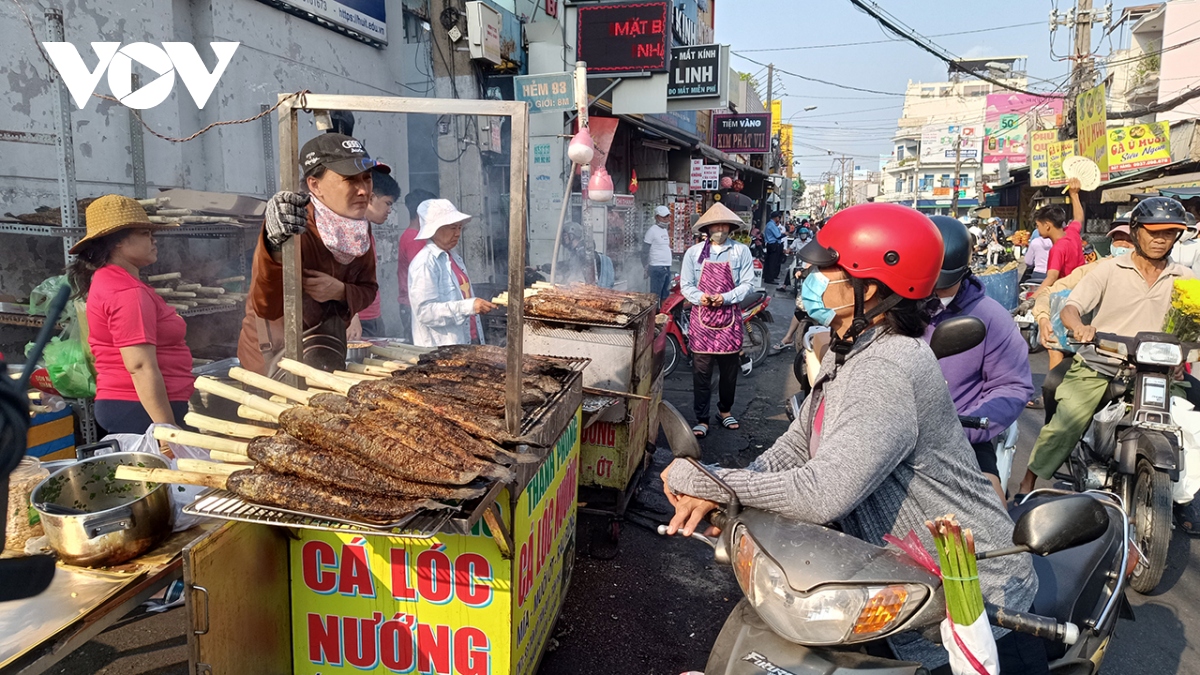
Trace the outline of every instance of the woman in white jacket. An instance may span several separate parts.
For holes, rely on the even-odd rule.
[[[475,298],[463,259],[453,250],[460,240],[462,229],[472,217],[458,211],[450,201],[445,199],[432,199],[422,203],[418,208],[421,227],[416,239],[427,241],[426,245],[411,261],[408,272],[409,298],[413,314],[413,344],[419,346],[437,346],[457,344],[483,344],[485,339],[479,315],[495,309],[495,305],[481,298]]]

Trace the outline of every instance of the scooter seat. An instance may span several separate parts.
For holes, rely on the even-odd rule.
[[[1061,622],[1070,621],[1082,627],[1088,619],[1096,619],[1108,597],[1105,584],[1108,580],[1107,571],[1117,565],[1123,528],[1115,511],[1109,509],[1110,519],[1108,530],[1094,541],[1046,556],[1033,556],[1033,563],[1039,585],[1031,611],[1039,615],[1052,617]],[[1010,509],[1010,516],[1015,520],[1036,505],[1059,497],[1054,494],[1043,497],[1035,497]]]
[[[744,311],[751,309],[758,304],[765,295],[765,291],[751,291],[739,304],[740,308]]]

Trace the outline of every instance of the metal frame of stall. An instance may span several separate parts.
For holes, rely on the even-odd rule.
[[[328,112],[335,111],[508,117],[511,121],[511,139],[509,219],[509,242],[525,242],[527,226],[528,154],[529,113],[528,104],[523,102],[463,99],[432,99],[347,95],[324,95],[304,93],[297,97],[293,94],[280,94],[278,113],[280,184],[282,190],[297,191],[301,188],[297,115],[301,112]],[[284,243],[283,257],[285,357],[301,361],[301,340],[303,325],[301,308],[302,286],[301,249],[294,237]],[[516,435],[521,425],[521,412],[523,303],[513,301],[507,308],[506,424],[509,432]],[[525,247],[510,245],[508,255],[508,291],[511,298],[523,298],[525,259]]]

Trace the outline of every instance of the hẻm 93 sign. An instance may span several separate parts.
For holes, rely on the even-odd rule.
[[[529,102],[531,113],[555,112],[575,109],[573,73],[556,73],[552,74],[517,76],[513,78],[515,100]]]
[[[586,62],[588,71],[613,74],[668,71],[671,2],[663,1],[648,2],[628,2],[577,6],[577,59]]]

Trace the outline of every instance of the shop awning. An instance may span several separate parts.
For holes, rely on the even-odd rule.
[[[1182,200],[1193,198],[1200,198],[1200,187],[1188,187],[1184,188],[1161,188],[1158,190],[1160,195]]]
[[[683,149],[694,149],[701,143],[699,138],[681,129],[675,128],[642,116],[624,115],[616,115],[619,119],[638,128],[645,133],[671,143],[678,145]]]
[[[1124,186],[1105,190],[1102,194],[1101,203],[1124,203],[1130,201],[1135,194],[1150,192],[1160,192],[1164,189],[1200,188],[1200,172],[1172,175],[1144,181],[1132,183]]]
[[[751,173],[766,177],[768,172],[737,161],[730,155],[700,141],[698,148],[703,156],[729,167],[747,173]]]

